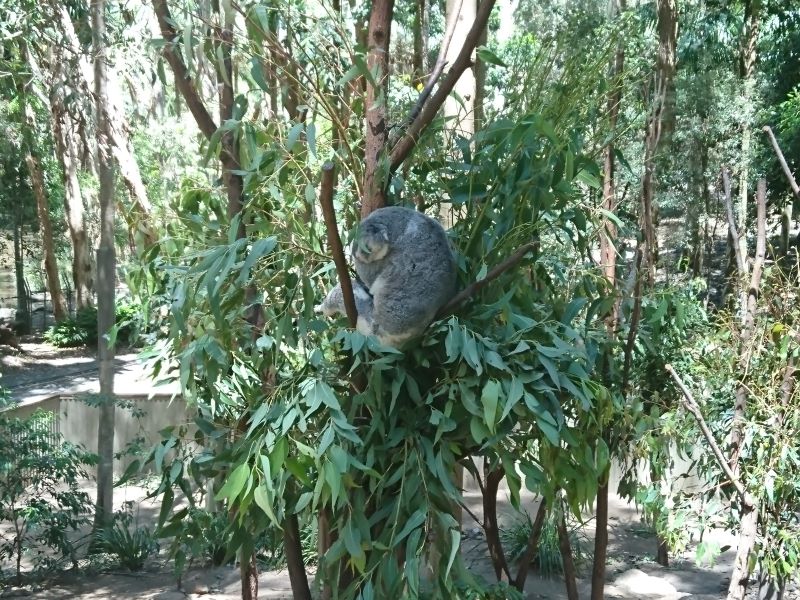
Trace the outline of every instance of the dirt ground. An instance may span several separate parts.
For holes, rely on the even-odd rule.
[[[658,566],[649,558],[654,554],[655,542],[651,531],[643,525],[636,508],[613,496],[610,502],[610,521],[606,597],[624,600],[677,599],[715,600],[724,597],[735,550],[735,539],[720,533],[720,542],[733,545],[712,567],[699,567],[694,564],[691,548],[685,555],[673,557],[670,568]],[[144,571],[135,573],[111,572],[67,574],[36,586],[15,587],[7,585],[0,590],[0,598],[26,597],[53,600],[64,598],[142,600],[176,600],[186,598],[216,600],[234,600],[240,598],[238,569],[231,567],[189,570],[179,586],[166,560],[161,557],[150,562]],[[57,350],[34,339],[23,339],[24,354],[0,347],[0,384],[10,389],[15,399],[56,392],[60,389],[75,388],[77,384],[91,386],[96,382],[96,366],[93,352],[82,350]],[[494,582],[494,576],[479,527],[465,515],[462,555],[468,569]],[[144,499],[145,489],[130,485],[115,490],[115,503],[134,502],[136,523],[152,527],[157,517],[159,504]],[[559,578],[545,578],[531,571],[526,587],[526,599],[566,600],[563,581]],[[292,598],[287,571],[266,571],[259,574],[260,598]],[[117,363],[120,372],[130,380],[143,379],[132,355],[127,355]],[[470,510],[482,519],[479,492],[467,490],[465,497]],[[583,565],[578,583],[581,599],[589,596],[589,565]],[[512,518],[507,496],[501,491],[498,503],[502,521]],[[591,551],[594,535],[593,524],[590,520],[584,527],[586,549]],[[526,511],[533,512],[535,499],[523,496]],[[792,592],[783,598],[790,600],[800,597]],[[146,381],[138,381],[143,387],[150,384]]]
[[[613,497],[610,504],[610,536],[606,597],[624,600],[681,598],[707,600],[722,598],[733,555],[731,550],[723,556],[714,568],[697,568],[689,557],[676,557],[667,570],[648,559],[655,547],[654,537],[643,525],[635,508]],[[148,564],[144,571],[135,573],[116,571],[93,573],[67,574],[35,586],[5,587],[0,598],[38,598],[48,600],[71,598],[90,600],[112,599],[175,600],[183,599],[234,600],[240,598],[239,573],[235,567],[222,567],[190,570],[183,578],[179,586],[165,558],[161,556]],[[494,582],[494,575],[486,551],[485,542],[474,523],[466,516],[462,548],[463,558],[470,571]],[[115,491],[115,505],[133,501],[135,523],[151,527],[158,516],[159,502],[145,499],[146,489],[135,486],[126,486]],[[525,598],[560,600],[567,598],[561,578],[545,578],[534,571],[529,574]],[[259,598],[292,598],[287,571],[262,571],[259,578]],[[581,597],[587,598],[590,590],[588,564],[583,566],[578,584]],[[473,492],[466,495],[467,504],[481,519],[479,494]],[[511,515],[507,499],[501,492],[499,507],[502,519]],[[590,548],[594,533],[590,522],[585,529],[585,547]],[[534,508],[536,503],[527,497],[528,508]],[[308,577],[312,582],[314,574],[311,570]]]

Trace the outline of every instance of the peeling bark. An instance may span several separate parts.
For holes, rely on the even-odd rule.
[[[26,161],[37,206],[37,210],[44,254],[44,266],[49,291],[53,308],[54,321],[59,322],[65,319],[67,315],[67,306],[61,288],[53,241],[52,225],[50,220],[49,205],[42,170],[38,158],[33,152],[29,151]]]
[[[56,155],[61,165],[63,178],[65,210],[73,249],[72,274],[76,298],[76,307],[80,309],[93,305],[92,296],[94,285],[92,275],[92,264],[89,248],[89,243],[84,214],[84,202],[78,178],[79,160],[78,143],[76,127],[64,104],[64,94],[66,90],[62,84],[64,74],[58,57],[52,62],[55,69],[50,101]]]

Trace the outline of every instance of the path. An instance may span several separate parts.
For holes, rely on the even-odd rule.
[[[25,354],[7,351],[0,356],[0,385],[7,389],[13,402],[17,405],[26,405],[57,395],[72,395],[99,392],[99,366],[94,352],[87,349],[58,349],[44,343],[24,339],[21,344]],[[148,395],[154,393],[170,394],[179,391],[176,385],[154,385],[144,365],[133,352],[118,354],[115,360],[115,390],[126,395]]]

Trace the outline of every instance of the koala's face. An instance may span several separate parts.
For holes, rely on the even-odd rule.
[[[355,259],[363,263],[368,263],[377,261],[383,259],[389,251],[389,238],[387,228],[383,225],[375,223],[367,223],[362,226],[354,243],[353,254]]]

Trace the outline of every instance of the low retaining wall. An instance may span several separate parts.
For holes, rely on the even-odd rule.
[[[144,439],[143,444],[147,449],[160,440],[161,436],[159,432],[166,427],[191,423],[190,428],[194,427],[192,418],[182,398],[165,395],[151,397],[118,395],[118,399],[130,404],[131,408],[117,408],[115,414],[115,430],[114,453],[122,452],[139,437]],[[53,431],[61,434],[64,440],[82,445],[91,452],[96,452],[99,416],[99,408],[89,405],[78,396],[54,396],[20,406],[7,408],[3,415],[12,418],[24,418],[39,409],[55,414]],[[119,477],[132,461],[134,457],[124,456],[121,460],[114,460],[114,474]]]

